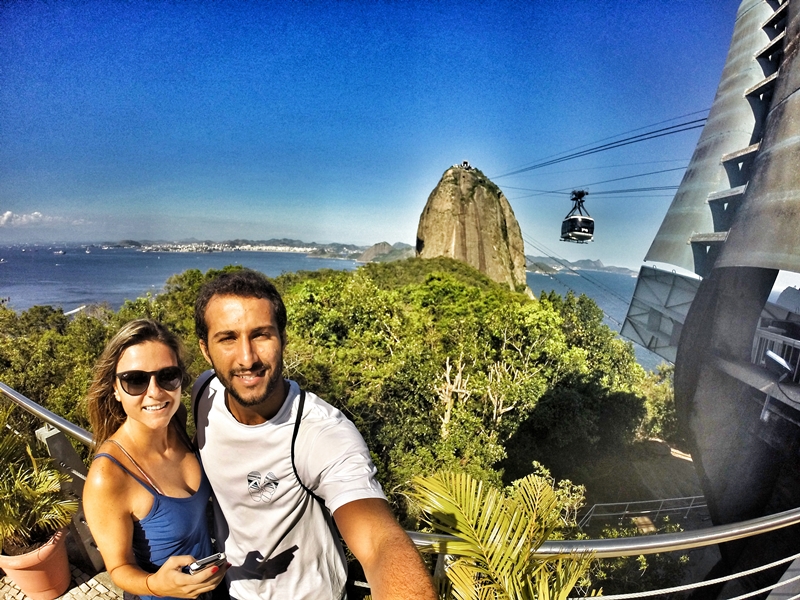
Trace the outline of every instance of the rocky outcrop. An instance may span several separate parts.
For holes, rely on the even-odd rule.
[[[451,257],[471,265],[496,281],[507,284],[512,290],[526,286],[524,245],[519,224],[508,201],[499,188],[480,171],[463,163],[447,170],[429,197],[420,219],[417,235],[416,255],[422,258],[431,258],[441,256]]]

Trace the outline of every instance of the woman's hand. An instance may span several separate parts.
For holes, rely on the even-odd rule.
[[[194,598],[203,593],[211,591],[221,582],[227,569],[227,564],[220,566],[211,566],[198,571],[193,575],[183,572],[183,568],[195,561],[194,557],[187,555],[170,557],[155,573],[149,575],[146,581],[146,586],[152,595],[163,596],[170,596],[184,598]]]

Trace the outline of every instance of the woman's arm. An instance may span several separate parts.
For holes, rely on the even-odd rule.
[[[134,487],[139,485],[109,460],[100,459],[93,462],[84,487],[83,502],[86,519],[109,574],[116,585],[130,593],[138,595],[151,595],[193,598],[202,593],[213,590],[224,576],[225,569],[208,568],[193,575],[183,573],[181,569],[200,557],[182,556],[171,556],[154,574],[147,573],[137,565],[132,547],[134,516],[137,512],[143,515],[148,512],[146,498]]]

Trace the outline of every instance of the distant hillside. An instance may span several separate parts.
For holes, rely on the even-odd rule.
[[[118,248],[144,248],[158,246],[160,250],[168,250],[172,247],[183,247],[182,251],[215,251],[259,247],[274,249],[295,249],[295,251],[306,251],[310,256],[330,258],[345,258],[352,259],[353,255],[363,253],[367,247],[353,244],[305,242],[300,240],[286,238],[262,240],[236,239],[223,241],[201,240],[190,238],[178,241],[124,240],[117,242],[102,242],[103,246]],[[196,249],[186,247],[195,245]]]
[[[630,275],[636,275],[635,271],[624,267],[610,266],[606,266],[599,260],[595,260],[583,259],[578,261],[572,262],[564,260],[558,260],[548,257],[535,257],[526,255],[527,263],[527,270],[532,272],[550,274],[569,268],[576,269],[602,271]]]
[[[375,258],[373,262],[383,263],[397,261],[415,257],[416,253],[413,246],[407,245],[407,247],[401,248],[394,248],[391,252],[377,256]]]
[[[390,245],[386,242],[380,242],[367,249],[367,250],[355,259],[359,262],[390,262],[415,257],[415,250],[411,245],[400,242]]]
[[[373,260],[378,256],[390,253],[393,249],[391,245],[387,242],[380,242],[370,247],[356,258],[357,261],[362,262],[369,262]]]

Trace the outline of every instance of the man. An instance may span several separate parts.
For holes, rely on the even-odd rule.
[[[195,307],[195,323],[201,351],[214,370],[199,378],[192,391],[200,458],[215,494],[216,539],[232,565],[227,574],[231,597],[240,600],[263,598],[310,599],[339,599],[345,596],[346,560],[332,521],[363,568],[375,599],[436,599],[430,576],[412,542],[397,523],[375,477],[376,471],[362,437],[342,413],[313,394],[301,392],[296,382],[282,379],[283,353],[286,342],[286,309],[278,292],[265,276],[248,269],[223,274],[202,286]]]

